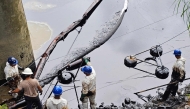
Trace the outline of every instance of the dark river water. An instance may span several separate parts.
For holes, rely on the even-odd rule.
[[[97,73],[97,94],[96,101],[99,106],[102,101],[106,104],[111,104],[112,102],[120,106],[125,97],[129,97],[133,100],[143,103],[144,102],[132,93],[163,84],[170,82],[170,76],[164,80],[153,77],[139,78],[135,78],[145,76],[149,74],[125,67],[124,62],[124,57],[135,54],[148,49],[153,46],[160,44],[168,40],[186,30],[186,25],[183,20],[174,8],[173,0],[129,0],[128,7],[128,12],[126,13],[122,23],[114,35],[106,43],[90,53],[87,56],[91,57],[91,62]],[[50,40],[47,40],[39,49],[35,50],[35,57],[36,59],[44,52],[51,42],[60,32],[64,30],[73,22],[81,18],[83,14],[93,1],[94,0],[39,0],[41,1],[33,0],[23,0],[27,20],[30,21],[47,23],[52,30],[52,34]],[[83,28],[71,50],[72,51],[89,44],[89,43],[96,34],[96,30],[99,30],[104,23],[110,19],[111,19],[115,12],[119,11],[123,8],[124,0],[103,0],[102,2],[83,27]],[[42,77],[51,71],[54,67],[60,63],[63,58],[68,52],[74,40],[77,35],[77,31],[72,31],[64,41],[60,41],[57,45],[46,64],[42,74]],[[165,52],[189,45],[190,40],[188,30],[182,34],[162,45],[163,49],[163,52]],[[74,89],[63,93],[62,97],[69,101],[69,107],[73,108],[77,108],[77,101]],[[173,52],[169,52],[161,57],[163,65],[169,68],[171,75],[171,68],[176,59],[173,55]],[[182,55],[186,60],[186,72],[187,77],[190,77],[190,66],[190,47],[181,49]],[[156,67],[142,63],[137,65],[138,68],[154,73]],[[77,86],[81,86],[81,81],[85,77],[83,73],[79,71],[79,73],[76,79],[80,81],[75,82]],[[150,56],[149,51],[137,56],[140,60]],[[143,95],[156,94],[156,90],[146,92],[142,93]],[[68,85],[62,85],[64,90],[72,88],[73,84]],[[51,92],[54,85],[50,85],[47,95]],[[43,97],[45,95],[41,96],[42,102],[45,102],[47,96]],[[49,86],[49,84],[44,87],[44,95]],[[80,96],[81,87],[77,88],[79,98]],[[190,81],[185,81],[181,87],[185,86]],[[53,84],[57,81],[54,80]],[[76,71],[72,72],[76,74]],[[39,36],[40,38],[44,36]],[[35,62],[38,63],[39,60]]]

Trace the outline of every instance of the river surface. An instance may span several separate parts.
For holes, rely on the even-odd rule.
[[[169,68],[170,74],[168,78],[163,80],[154,77],[138,78],[144,76],[149,75],[140,71],[128,68],[124,64],[124,59],[126,56],[133,55],[148,49],[153,46],[160,44],[168,40],[186,30],[186,25],[183,20],[174,8],[173,0],[161,0],[157,1],[151,0],[129,0],[128,9],[121,25],[114,35],[106,43],[90,53],[87,56],[91,57],[91,62],[95,69],[97,74],[97,92],[96,101],[98,106],[102,101],[106,104],[114,103],[120,107],[125,97],[129,97],[133,100],[143,103],[144,102],[136,97],[133,93],[149,88],[164,84],[170,82],[171,69],[173,64],[176,60],[172,52],[165,54],[161,57],[163,65]],[[83,14],[93,1],[94,0],[29,0],[23,0],[23,3],[26,15],[27,21],[39,23],[37,25],[33,25],[33,29],[39,27],[42,23],[46,25],[46,29],[34,32],[32,34],[41,34],[34,38],[32,40],[38,40],[40,46],[34,49],[35,59],[36,59],[44,52],[51,42],[60,32],[64,30],[73,22],[81,18]],[[70,50],[70,48],[77,34],[77,30],[70,33],[64,41],[60,41],[57,45],[46,64],[41,77],[45,76],[52,69],[59,64],[65,55],[70,51],[73,51],[88,44],[92,40],[96,33],[96,30],[99,30],[104,23],[110,19],[115,13],[123,8],[124,0],[104,0],[95,11],[83,27],[76,41]],[[188,30],[182,34],[162,45],[164,53],[171,50],[189,45],[190,39]],[[77,101],[74,89],[70,90],[63,93],[62,97],[68,100],[70,108],[77,108]],[[189,57],[190,47],[185,48],[181,49],[183,58],[186,58],[186,77],[190,77],[190,66],[190,55]],[[135,67],[154,73],[156,67],[141,63]],[[76,85],[81,87],[81,80],[84,78],[84,74],[80,70],[76,79],[77,79]],[[49,86],[47,85],[43,88],[44,92],[41,97],[43,104],[48,96],[44,97],[44,95]],[[147,52],[136,57],[143,60],[151,55]],[[142,93],[143,95],[156,94],[156,89]],[[56,81],[55,79],[46,94],[49,95]],[[68,85],[62,85],[64,90],[72,88],[73,84]],[[81,88],[82,87],[77,88],[78,96],[80,97]],[[189,83],[189,81],[185,81],[181,87]],[[32,41],[32,45],[36,45],[36,41]],[[45,41],[42,37],[46,37]],[[35,62],[38,63],[39,59]],[[72,72],[76,74],[76,71]]]

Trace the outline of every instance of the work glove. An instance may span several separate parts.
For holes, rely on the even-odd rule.
[[[84,63],[85,61],[86,65],[89,61],[90,63],[90,57],[84,57],[82,59]]]
[[[183,82],[184,79],[178,79],[179,82]]]
[[[86,95],[88,94],[81,94],[80,101],[84,101],[84,97],[88,96]]]
[[[92,91],[88,91],[87,96],[92,96],[94,93]]]

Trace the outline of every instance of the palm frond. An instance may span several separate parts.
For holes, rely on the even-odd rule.
[[[173,1],[177,3],[176,4],[174,8],[174,11],[177,11],[177,15],[180,11],[180,6],[183,5],[181,13],[181,17],[182,17],[187,26],[188,30],[190,30],[190,1],[188,0],[177,0]]]

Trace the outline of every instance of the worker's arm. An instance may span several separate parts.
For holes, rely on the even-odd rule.
[[[88,91],[88,86],[87,81],[84,80],[82,83],[82,94],[87,94],[89,90]]]
[[[85,64],[91,66],[90,59],[90,58],[83,57],[83,62],[84,60]]]
[[[21,90],[17,88],[10,93],[17,93]]]
[[[17,66],[19,70],[24,70],[24,68],[18,65]]]
[[[8,70],[9,69],[4,69],[5,75],[6,76],[6,80],[8,80],[8,81],[12,79],[13,79],[11,73],[12,75],[12,71],[10,69]]]
[[[43,91],[41,86],[40,86],[38,81],[36,79],[37,83],[37,87],[40,92],[41,95]]]
[[[21,84],[23,83],[19,84],[16,89],[8,93],[17,93],[21,90],[23,89]]]
[[[179,81],[182,82],[183,82],[183,81],[185,78],[185,71],[180,71],[180,76]]]
[[[42,88],[39,84],[37,87],[41,94],[43,92]]]

